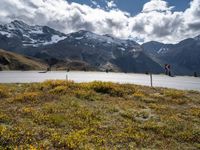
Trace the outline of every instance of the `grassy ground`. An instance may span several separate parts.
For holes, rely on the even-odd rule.
[[[148,87],[132,85],[123,85],[111,83],[96,82],[90,83],[77,83],[61,81],[45,81],[47,82],[32,84],[4,84],[0,85],[0,149],[92,149],[177,149],[200,149],[200,93],[193,91],[181,91],[169,89],[157,88],[153,89]]]
[[[47,67],[47,65],[43,63],[39,60],[34,58],[28,57],[22,55],[7,51],[0,49],[0,70],[45,70]]]

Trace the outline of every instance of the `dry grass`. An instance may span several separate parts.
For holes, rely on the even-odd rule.
[[[200,93],[195,91],[182,91],[159,88],[153,89],[148,87],[131,85],[123,85],[111,83],[98,82],[86,83],[77,83],[55,80],[57,81],[47,81],[42,83],[32,84],[8,84],[0,85],[0,149],[200,149]]]
[[[22,55],[7,51],[0,49],[0,56],[6,60],[8,61],[6,65],[2,65],[5,63],[0,62],[0,68],[4,70],[18,70],[22,69],[27,70],[43,70],[47,68],[47,65],[42,62],[40,62],[42,61],[34,58],[28,57]]]
[[[8,91],[5,90],[7,90],[4,86],[0,86],[0,98],[4,98],[8,96]]]

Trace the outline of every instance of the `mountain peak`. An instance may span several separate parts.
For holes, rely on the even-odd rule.
[[[10,25],[13,26],[13,28],[30,28],[30,26],[24,22],[20,20],[15,20],[10,23],[6,25],[8,26]]]
[[[78,41],[80,44],[80,41],[84,44],[92,43],[93,46],[98,46],[100,42],[101,43],[107,46],[116,45],[116,47],[123,47],[126,49],[129,47],[134,47],[139,45],[135,42],[131,40],[120,39],[107,34],[105,35],[101,35],[91,32],[92,31],[82,30],[66,35],[47,26],[31,25],[29,25],[22,21],[18,20],[15,20],[11,22],[11,23],[0,26],[0,34],[9,37],[13,37],[18,38],[21,42],[22,40],[22,45],[26,47],[29,46],[37,47],[51,44],[56,43],[67,38],[69,39]]]
[[[15,20],[11,21],[11,23],[15,24],[19,24],[28,25],[26,23],[20,20]]]
[[[76,33],[90,33],[88,32],[92,33],[90,31],[84,30],[80,30]]]
[[[193,38],[196,39],[194,40],[200,41],[200,35],[197,36]]]
[[[77,35],[78,36],[91,37],[92,36],[93,38],[94,35],[98,35],[90,31],[84,30],[80,30],[77,32],[71,33]]]
[[[6,37],[10,38],[14,37],[22,41],[23,46],[32,46],[36,47],[42,45],[52,44],[64,39],[65,37],[66,39],[66,35],[47,26],[31,25],[29,25],[22,21],[18,20],[15,20],[10,23],[3,25],[0,26],[0,35],[6,36]]]

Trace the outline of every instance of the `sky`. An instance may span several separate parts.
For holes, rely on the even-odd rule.
[[[118,9],[129,12],[131,15],[135,15],[141,12],[145,3],[149,2],[149,0],[114,0],[115,4],[116,4]],[[85,4],[94,8],[98,6],[97,5],[102,6],[100,7],[106,9],[107,3],[109,1],[103,0],[68,0],[68,2],[75,2],[81,4]],[[171,6],[175,6],[174,11],[183,11],[190,6],[189,5],[189,4],[191,0],[167,0],[167,1]],[[95,3],[96,1],[96,4]]]
[[[75,32],[81,30],[87,30],[99,34],[109,34],[113,36],[125,39],[132,39],[140,43],[151,41],[157,41],[165,43],[176,43],[184,39],[200,35],[200,0],[0,0],[0,23],[3,24],[11,22],[13,20],[20,20],[32,25],[36,24],[41,25],[46,25],[65,33]]]

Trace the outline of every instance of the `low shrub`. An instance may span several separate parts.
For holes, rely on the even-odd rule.
[[[20,94],[15,97],[10,101],[13,102],[36,102],[38,99],[39,101],[39,99],[41,95],[39,92],[25,92],[27,93]]]
[[[33,115],[31,114],[35,113],[35,109],[31,107],[24,107],[21,109],[21,113],[25,114],[26,115],[30,115],[28,114]]]
[[[7,114],[0,111],[0,124],[3,123],[8,123],[10,120],[10,118]]]
[[[192,130],[190,129],[179,133],[177,136],[177,138],[178,140],[192,143],[200,143],[200,130]]]
[[[0,136],[1,136],[6,132],[7,128],[3,125],[0,124]],[[0,143],[0,145],[1,145],[1,144]]]
[[[86,140],[87,142],[87,138],[88,130],[86,129],[82,129],[84,130],[74,131],[72,132],[68,135],[67,136],[65,140],[69,149],[75,149],[80,148],[80,145],[84,143]]]
[[[186,91],[171,90],[162,88],[152,88],[141,86],[100,82],[82,83],[77,83],[62,81],[47,81],[43,83],[25,84],[10,84],[0,85],[1,89],[9,96],[2,96],[5,98],[0,98],[0,149],[199,149],[200,135],[199,129],[200,105],[199,101],[200,93],[193,93]]]
[[[69,87],[65,86],[61,85],[62,86],[58,86],[51,90],[50,91],[51,94],[56,94],[57,95],[61,94],[65,94],[68,88]]]
[[[40,84],[40,88],[43,90],[51,90],[57,87],[70,87],[74,85],[74,82],[72,81],[58,80],[48,80]]]
[[[185,97],[185,92],[176,90],[165,90],[164,93],[165,96],[170,97],[174,99],[182,98]]]
[[[91,87],[95,92],[104,94],[108,94],[112,96],[122,97],[126,94],[125,93],[124,89],[117,84],[115,84],[108,82],[93,82],[92,84],[91,82]]]
[[[57,126],[62,126],[63,123],[65,123],[65,121],[67,118],[62,114],[52,114],[50,115],[46,118],[46,120],[47,122]]]
[[[6,88],[2,86],[0,86],[0,98],[6,98],[8,96],[8,92]]]
[[[89,91],[81,90],[78,90],[74,91],[75,96],[80,99],[86,99],[84,100],[94,101],[102,99],[100,98],[102,97],[98,96],[98,94],[93,91],[89,90],[91,91],[87,90]]]
[[[134,98],[135,98],[140,100],[144,98],[145,98],[145,94],[144,93],[140,91],[137,91],[133,94]]]
[[[199,118],[200,120],[200,109],[198,108],[191,108],[189,112],[190,114]]]

